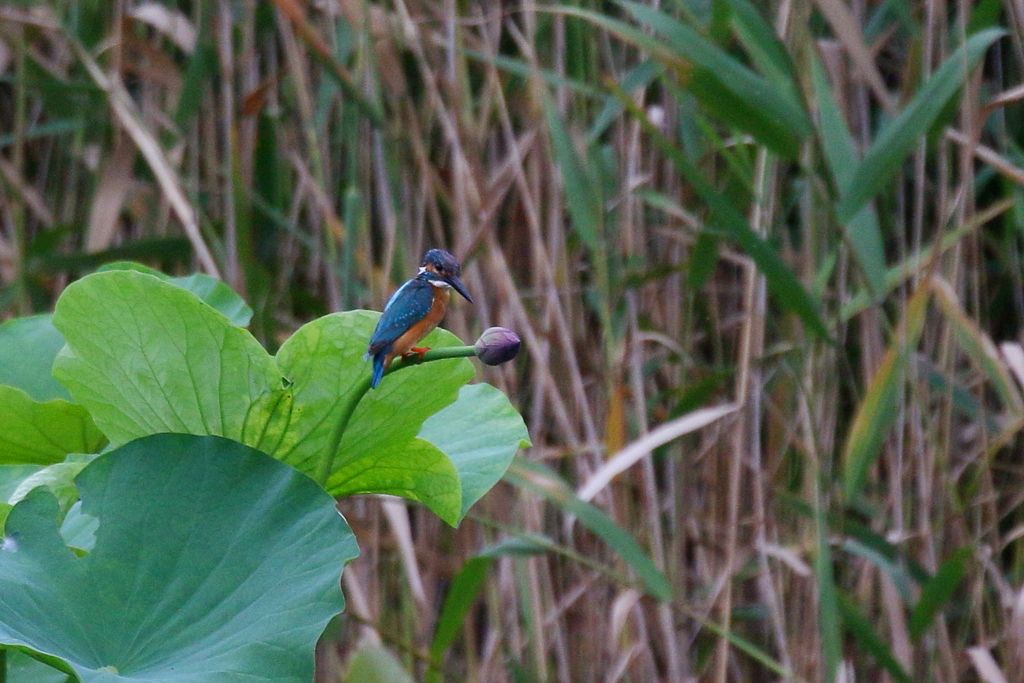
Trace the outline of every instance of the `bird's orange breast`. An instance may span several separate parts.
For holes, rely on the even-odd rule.
[[[393,359],[406,353],[428,334],[437,327],[445,315],[446,307],[450,297],[449,289],[442,287],[434,287],[433,300],[431,307],[426,315],[419,321],[413,324],[407,331],[397,338],[393,344],[392,349],[385,358],[385,367],[388,367]]]

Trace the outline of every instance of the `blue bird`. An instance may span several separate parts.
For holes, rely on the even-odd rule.
[[[371,337],[366,357],[373,357],[372,388],[376,388],[394,358],[411,353],[422,354],[429,349],[414,346],[439,324],[443,317],[450,297],[450,289],[454,289],[469,302],[473,300],[459,279],[461,272],[460,264],[449,252],[439,249],[432,249],[427,252],[417,275],[403,284],[388,301]]]

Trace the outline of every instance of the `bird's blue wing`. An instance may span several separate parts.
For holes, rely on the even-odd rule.
[[[386,303],[383,310],[386,312],[396,300],[400,298],[403,292],[407,290],[411,286],[415,286],[419,281],[414,278],[403,283],[392,295]]]
[[[394,294],[387,304],[371,338],[367,355],[390,351],[390,345],[414,324],[425,317],[432,307],[434,294],[433,286],[428,282],[414,279],[407,282]]]

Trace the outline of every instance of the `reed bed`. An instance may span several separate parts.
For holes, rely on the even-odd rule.
[[[476,305],[454,305],[444,325],[468,341],[491,324],[515,328],[525,343],[518,363],[479,374],[508,393],[527,420],[533,444],[459,529],[450,529],[424,509],[372,498],[341,501],[364,552],[345,572],[347,611],[325,635],[318,653],[317,681],[420,680],[502,681],[1014,681],[1024,665],[1024,502],[1020,431],[1024,424],[1022,145],[1023,6],[1018,2],[810,0],[575,4],[255,0],[115,1],[0,4],[0,316],[46,311],[67,282],[105,261],[130,258],[171,270],[215,272],[254,304],[253,332],[272,350],[300,323],[329,311],[380,307],[429,247],[444,246],[460,257]]]

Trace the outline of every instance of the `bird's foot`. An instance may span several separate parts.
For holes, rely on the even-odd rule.
[[[409,360],[413,357],[416,356],[418,361],[422,361],[426,352],[430,350],[430,347],[412,347],[409,351],[403,354],[402,355],[403,360]]]

